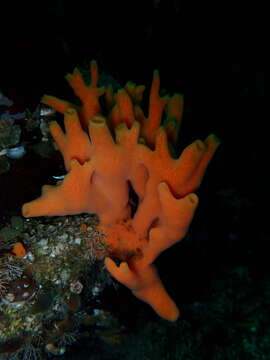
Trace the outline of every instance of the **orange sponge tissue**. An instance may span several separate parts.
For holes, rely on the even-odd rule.
[[[198,203],[198,197],[193,193],[199,186],[208,164],[220,143],[214,135],[208,136],[205,141],[197,140],[186,148],[178,158],[173,158],[169,148],[176,140],[179,131],[183,108],[183,98],[179,93],[173,96],[160,97],[159,93],[160,81],[158,71],[154,72],[150,94],[148,114],[145,115],[140,105],[145,87],[130,82],[123,88],[114,93],[111,87],[98,87],[98,71],[96,62],[92,61],[90,66],[91,84],[87,85],[78,69],[66,78],[81,102],[81,106],[50,96],[44,96],[42,101],[64,114],[65,134],[56,122],[51,123],[50,131],[64,159],[67,174],[61,184],[56,186],[45,185],[42,189],[42,195],[37,199],[23,205],[23,216],[28,217],[48,215],[62,215],[84,213],[97,213],[100,220],[100,227],[105,234],[112,256],[121,259],[120,267],[109,256],[105,260],[106,267],[113,277],[130,289],[134,295],[148,303],[164,319],[175,321],[179,315],[178,307],[168,294],[161,281],[153,263],[157,256],[164,250],[182,239],[186,234]],[[138,198],[137,208],[131,211],[130,190],[131,186]],[[103,95],[107,116],[103,116],[99,99]]]

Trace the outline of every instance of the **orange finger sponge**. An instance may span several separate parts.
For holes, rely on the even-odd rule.
[[[90,66],[91,83],[87,86],[82,75],[77,69],[66,78],[82,104],[78,105],[50,96],[44,96],[42,101],[64,114],[65,133],[55,121],[50,126],[50,131],[63,157],[67,173],[63,181],[55,186],[44,186],[40,197],[23,205],[22,214],[27,217],[47,215],[62,215],[84,213],[96,213],[99,217],[100,223],[99,227],[104,233],[109,253],[105,260],[105,266],[112,276],[130,289],[135,296],[146,302],[164,319],[175,321],[179,315],[179,309],[167,292],[158,275],[154,262],[160,253],[182,239],[186,235],[198,203],[198,198],[195,192],[201,182],[207,167],[219,144],[219,140],[213,135],[208,136],[204,141],[196,140],[177,157],[172,156],[171,148],[176,141],[180,127],[183,110],[183,96],[179,94],[163,97],[159,96],[160,82],[159,73],[155,70],[150,93],[148,115],[144,114],[141,103],[145,87],[129,83],[115,93],[111,86],[99,88],[97,63],[93,61]],[[118,267],[112,258],[117,258],[121,261]],[[104,110],[100,104],[100,96],[103,96]],[[131,193],[137,196],[135,205]]]

